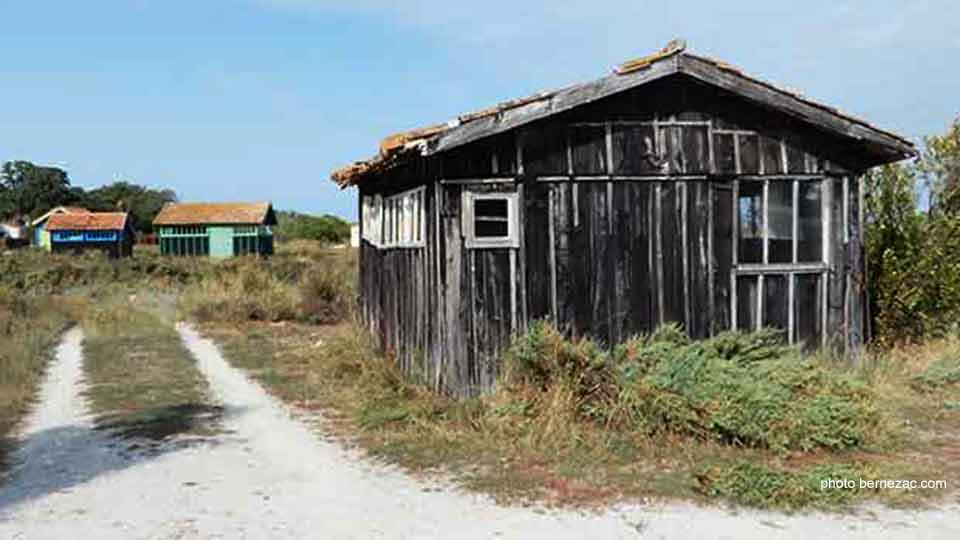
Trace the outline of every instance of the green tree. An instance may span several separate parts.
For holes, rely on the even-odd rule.
[[[916,164],[886,166],[867,175],[867,250],[870,278],[870,298],[876,336],[883,342],[914,340],[955,330],[960,320],[960,197],[960,121],[956,121],[944,134],[925,138],[925,151]],[[920,212],[916,188],[922,179],[931,195],[931,203],[927,213]]]
[[[35,217],[56,206],[69,202],[71,195],[71,187],[67,173],[61,169],[53,167],[38,166],[26,161],[9,161],[0,166],[0,213],[7,216],[14,215]]]
[[[337,244],[347,242],[350,236],[350,223],[336,216],[330,215],[316,216],[291,212],[279,212],[276,233],[280,240],[285,241],[299,239],[313,240],[330,244]]]
[[[143,233],[151,233],[153,220],[159,212],[163,205],[177,200],[177,196],[174,191],[167,189],[156,190],[128,182],[117,182],[88,191],[81,196],[81,203],[87,208],[97,211],[126,211],[131,213],[137,230]]]
[[[920,297],[923,291],[914,289],[915,282],[908,276],[918,262],[925,219],[918,209],[917,198],[917,167],[913,165],[892,164],[872,171],[864,178],[865,186],[866,249],[870,288],[870,305],[874,328],[881,339],[906,332],[918,310],[924,309]]]
[[[955,214],[960,212],[960,118],[956,118],[945,134],[925,137],[925,150],[921,162],[921,172],[927,176],[929,186],[932,196],[931,210],[935,213],[948,213]]]

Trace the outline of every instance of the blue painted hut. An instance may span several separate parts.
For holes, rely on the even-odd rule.
[[[106,212],[102,213],[76,213],[58,214],[51,216],[46,226],[50,236],[51,251],[55,253],[69,252],[74,253],[94,250],[101,251],[113,258],[131,256],[134,239],[134,230],[130,214],[123,212]]]

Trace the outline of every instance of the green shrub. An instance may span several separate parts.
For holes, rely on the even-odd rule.
[[[700,491],[709,496],[721,497],[746,506],[765,508],[780,508],[790,510],[811,507],[835,509],[848,505],[864,494],[859,488],[859,480],[868,476],[866,472],[854,466],[833,464],[821,465],[798,471],[773,468],[763,464],[748,462],[741,462],[728,466],[705,467],[697,476]],[[852,482],[853,488],[834,487],[825,482],[830,480]]]
[[[524,384],[544,392],[561,385],[574,392],[578,414],[644,433],[672,432],[720,441],[727,444],[767,448],[780,452],[860,447],[876,443],[890,426],[876,405],[876,397],[862,379],[802,358],[797,348],[783,345],[773,330],[750,333],[727,332],[705,341],[691,342],[675,327],[663,327],[652,335],[633,338],[607,353],[590,340],[568,340],[546,323],[538,323],[515,341],[506,356],[506,384]]]
[[[952,355],[947,355],[935,361],[923,372],[912,379],[911,383],[914,388],[921,391],[927,391],[939,389],[943,387],[960,383],[960,357]]]

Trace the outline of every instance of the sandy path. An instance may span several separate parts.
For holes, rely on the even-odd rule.
[[[184,326],[181,334],[226,410],[226,433],[215,444],[173,448],[156,456],[125,459],[90,431],[77,390],[80,383],[79,333],[68,334],[43,388],[43,402],[31,420],[22,454],[27,461],[0,493],[0,538],[414,538],[593,538],[878,538],[960,538],[960,507],[922,513],[883,510],[883,519],[813,515],[789,517],[761,512],[731,512],[680,505],[655,508],[622,506],[598,515],[500,507],[481,497],[415,481],[396,470],[368,463],[335,444],[320,441],[282,405],[225,362],[214,345]],[[55,476],[80,475],[68,490],[38,489],[27,495],[22,492],[51,473],[48,460],[61,463]],[[65,445],[37,435],[58,428],[86,434]],[[89,468],[86,458],[109,466]]]

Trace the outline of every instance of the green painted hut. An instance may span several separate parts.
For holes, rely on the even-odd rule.
[[[272,228],[277,222],[272,206],[267,202],[249,203],[168,203],[161,210],[153,222],[154,229],[157,233],[161,254],[183,256],[207,256],[223,258],[244,255],[268,256],[273,254],[274,245]]]

